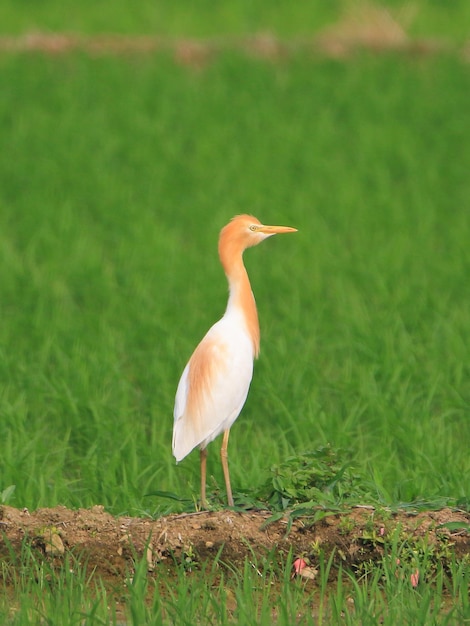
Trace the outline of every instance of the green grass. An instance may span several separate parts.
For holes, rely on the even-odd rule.
[[[7,596],[0,597],[0,618],[5,626],[80,624],[84,626],[112,625],[215,624],[300,624],[320,626],[329,624],[394,626],[398,623],[407,623],[419,626],[434,624],[460,626],[470,620],[470,606],[468,596],[469,570],[454,562],[448,573],[439,568],[430,579],[424,580],[423,569],[418,584],[414,589],[410,583],[411,569],[396,564],[401,552],[396,545],[377,566],[360,580],[340,570],[337,580],[333,585],[328,582],[332,562],[320,560],[316,581],[292,577],[292,559],[290,554],[284,564],[277,564],[270,554],[262,562],[247,560],[242,568],[236,570],[219,558],[201,570],[190,571],[182,564],[176,564],[170,577],[166,571],[168,565],[162,564],[155,577],[148,577],[146,560],[136,561],[133,571],[129,571],[123,590],[109,589],[101,582],[94,581],[84,566],[68,555],[62,567],[51,567],[26,548],[22,557],[22,568],[11,572],[3,566],[5,579],[13,582],[16,594],[14,600]]]
[[[197,73],[185,70],[163,57],[90,58],[82,54],[54,58],[1,56],[0,160],[0,498],[17,507],[105,505],[111,513],[162,514],[187,505],[147,494],[167,490],[190,502],[199,495],[198,453],[176,466],[171,455],[172,408],[176,386],[186,360],[206,329],[223,313],[227,290],[216,252],[218,231],[234,213],[249,211],[266,222],[296,225],[297,235],[275,238],[245,253],[262,325],[262,351],[246,406],[232,430],[229,452],[235,498],[240,502],[271,479],[274,498],[301,508],[305,475],[289,459],[328,444],[341,452],[334,471],[351,461],[347,475],[354,498],[373,498],[392,507],[411,501],[468,503],[470,415],[470,177],[469,67],[452,58],[361,57],[345,63],[299,59],[276,66],[225,54]],[[336,586],[328,584],[329,563],[322,563],[316,583],[291,578],[291,561],[274,566],[269,559],[239,569],[216,561],[200,571],[163,563],[155,579],[146,576],[146,563],[137,563],[123,590],[109,589],[68,554],[62,568],[51,569],[26,548],[16,569],[2,561],[2,577],[8,584],[0,593],[0,622],[8,624],[119,624],[211,623],[310,624],[463,624],[469,621],[468,562],[452,563],[448,571],[420,554],[421,580],[416,590],[409,583],[415,563],[406,559],[405,547],[395,544],[381,564],[354,574],[341,571]],[[216,443],[210,449],[211,490],[224,499]],[[348,501],[341,486],[330,497]],[[328,468],[318,466],[329,484]]]
[[[318,0],[308,3],[293,3],[286,0],[271,2],[265,0],[233,2],[225,0],[215,4],[206,0],[172,2],[168,0],[156,2],[148,0],[136,4],[128,0],[92,2],[88,0],[77,3],[70,0],[49,0],[40,2],[28,0],[4,0],[0,12],[0,32],[7,34],[21,34],[39,31],[51,32],[146,34],[201,37],[231,35],[244,35],[255,32],[273,32],[281,36],[310,35],[336,22],[343,16],[351,12],[361,12],[363,7],[377,6],[387,8],[393,17],[414,37],[439,37],[462,42],[468,38],[468,25],[470,18],[470,6],[466,0],[453,0],[447,3],[437,0],[384,0],[380,2],[366,2],[355,0],[332,0],[325,2]]]
[[[9,56],[0,60],[1,81],[9,86],[0,102],[0,125],[4,148],[0,156],[0,343],[1,421],[0,490],[17,485],[8,502],[17,506],[87,506],[102,502],[111,512],[164,512],[174,505],[145,494],[163,489],[190,499],[199,492],[197,453],[176,467],[171,454],[172,407],[179,374],[196,343],[225,308],[226,286],[216,253],[218,230],[233,214],[250,211],[266,222],[296,225],[298,234],[269,241],[245,254],[262,324],[262,348],[247,405],[233,428],[229,451],[234,492],[259,487],[273,463],[324,444],[349,450],[356,470],[372,479],[385,503],[440,498],[468,499],[469,454],[470,238],[469,220],[470,122],[466,106],[470,80],[467,67],[452,59],[412,60],[364,58],[351,63],[297,61],[276,67],[227,55],[197,74],[187,71],[162,58],[92,59],[82,56],[55,58]],[[212,445],[208,471],[222,484],[217,451]]]

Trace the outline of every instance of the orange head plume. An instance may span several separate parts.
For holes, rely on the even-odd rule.
[[[256,217],[246,214],[242,214],[234,217],[221,231],[219,239],[219,253],[222,258],[226,257],[226,251],[242,253],[244,249],[258,244],[265,239],[276,234],[280,234],[292,232],[297,232],[296,228],[285,226],[275,226],[262,224]]]

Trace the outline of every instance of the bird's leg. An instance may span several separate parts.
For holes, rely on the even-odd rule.
[[[221,461],[224,475],[225,482],[227,495],[228,505],[232,507],[234,506],[234,504],[231,487],[227,456],[228,438],[229,440],[230,428],[224,431],[222,444],[220,452],[221,457]]]
[[[200,450],[200,465],[201,487],[201,504],[202,508],[207,508],[206,493],[206,468],[207,452],[207,448],[205,448]]]

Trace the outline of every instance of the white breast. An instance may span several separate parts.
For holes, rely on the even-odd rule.
[[[184,370],[177,389],[174,412],[173,453],[178,462],[197,446],[203,448],[222,432],[230,427],[238,416],[246,400],[253,372],[253,344],[241,316],[233,312],[227,314],[212,326],[197,348]]]

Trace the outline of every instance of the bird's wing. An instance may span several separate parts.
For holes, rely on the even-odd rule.
[[[173,453],[178,461],[185,457],[197,445],[204,447],[220,433],[230,427],[240,412],[246,399],[253,373],[253,352],[251,340],[245,332],[237,332],[222,321],[213,326],[195,350],[183,373],[178,386],[175,403],[173,441]]]

